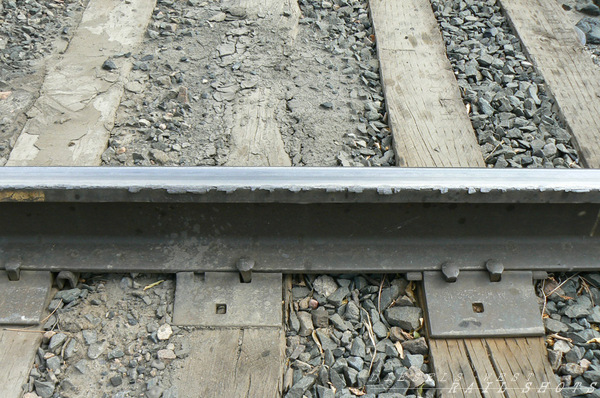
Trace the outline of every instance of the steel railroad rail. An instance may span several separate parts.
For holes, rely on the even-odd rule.
[[[370,168],[88,168],[66,167],[59,168],[5,167],[0,174],[0,270],[7,264],[22,270],[112,272],[180,272],[235,271],[240,259],[252,259],[254,272],[417,272],[439,270],[444,263],[453,262],[462,270],[482,270],[489,258],[501,262],[506,270],[534,270],[555,271],[600,270],[600,170],[529,170]]]

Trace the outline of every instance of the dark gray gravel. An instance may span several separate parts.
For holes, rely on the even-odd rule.
[[[552,168],[578,167],[579,157],[571,142],[571,137],[560,121],[553,98],[547,94],[543,79],[535,70],[525,54],[519,41],[510,28],[496,0],[477,1],[471,0],[432,0],[432,6],[441,28],[446,45],[448,58],[451,62],[487,164],[494,167],[535,168],[539,167]]]
[[[289,362],[284,378],[284,398],[353,397],[364,393],[363,397],[371,398],[412,397],[419,396],[434,397],[435,385],[429,365],[425,363],[429,352],[425,338],[418,335],[422,324],[422,310],[416,307],[410,284],[401,277],[375,275],[371,276],[343,275],[337,276],[297,276],[292,289],[286,351]]]
[[[544,309],[544,322],[547,334],[548,356],[562,391],[564,397],[582,396],[589,397],[600,397],[600,304],[600,274],[596,273],[582,274],[556,275],[539,284],[538,288],[541,304]]]
[[[585,37],[585,43],[586,47],[590,53],[592,58],[596,65],[600,66],[600,18],[596,17],[583,17],[576,25],[580,32],[580,35]]]
[[[50,54],[56,44],[55,40],[61,37],[66,40],[70,35],[72,26],[77,23],[80,15],[87,3],[75,0],[53,1],[17,0],[1,0],[0,5],[0,81],[9,76],[11,71],[21,72],[25,69],[36,66],[36,60]]]

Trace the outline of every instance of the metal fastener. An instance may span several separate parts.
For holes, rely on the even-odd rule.
[[[492,259],[491,259],[486,262],[486,269],[488,270],[491,282],[497,282],[501,281],[503,270],[504,272],[504,264],[499,261]]]
[[[8,279],[11,281],[17,281],[20,279],[20,275],[21,261],[18,259],[11,259],[6,262],[5,267],[6,273],[7,271]]]
[[[237,262],[236,266],[240,273],[241,279],[243,283],[250,283],[252,278],[251,272],[255,264],[254,260],[253,260],[246,258],[240,258]]]
[[[442,273],[446,282],[455,282],[460,272],[459,268],[452,262],[446,262],[442,264]]]

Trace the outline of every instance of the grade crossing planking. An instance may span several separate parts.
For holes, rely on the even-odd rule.
[[[568,130],[574,137],[574,144],[583,158],[583,164],[591,168],[600,168],[600,118],[600,68],[594,64],[590,56],[578,40],[573,25],[558,1],[551,0],[501,0],[501,4],[509,20],[522,43],[524,48],[535,67],[545,80],[547,88],[555,99]]]
[[[413,167],[485,167],[484,160],[449,61],[446,56],[444,43],[429,0],[402,1],[372,0],[370,4],[371,15],[376,36],[381,75],[387,107],[389,123],[393,133],[394,147],[398,166]]]

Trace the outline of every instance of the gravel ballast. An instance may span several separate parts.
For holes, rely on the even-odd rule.
[[[384,398],[421,396],[433,397],[435,384],[428,361],[428,346],[424,338],[419,335],[423,321],[422,310],[416,306],[413,291],[414,285],[400,277],[376,275],[372,276],[344,275],[335,276],[321,275],[297,276],[291,290],[291,301],[286,335],[288,366],[284,378],[284,398],[295,398],[351,397]]]
[[[571,138],[561,121],[553,98],[548,94],[542,77],[536,73],[533,66],[523,51],[521,43],[509,26],[497,0],[488,0],[484,2],[451,0],[433,0],[432,6],[439,23],[446,45],[447,55],[451,62],[487,164],[494,167],[533,168],[572,168],[579,167],[579,155],[572,145]]]
[[[538,289],[541,305],[544,310],[543,317],[547,335],[548,357],[558,380],[563,396],[568,397],[578,396],[593,397],[600,397],[600,274],[596,273],[556,275],[539,284]]]
[[[385,121],[385,109],[373,34],[366,1],[340,0],[334,2],[301,0],[297,28],[278,25],[268,16],[214,2],[159,0],[147,32],[147,37],[139,52],[131,55],[134,65],[107,149],[102,158],[104,165],[226,165],[230,157],[232,128],[236,115],[253,92],[265,93],[273,111],[276,128],[282,137],[285,150],[293,166],[389,166],[395,164],[391,143],[391,133]],[[283,11],[283,17],[293,24],[294,10]]]
[[[56,293],[49,305],[50,316],[45,320],[43,342],[37,353],[28,383],[24,387],[24,392],[31,397],[53,398],[102,397],[117,398],[136,397],[177,398],[177,389],[172,384],[173,379],[171,371],[179,366],[190,350],[185,341],[186,331],[170,324],[174,298],[174,280],[157,275],[150,276],[96,275],[80,281],[76,288],[63,290]]]

